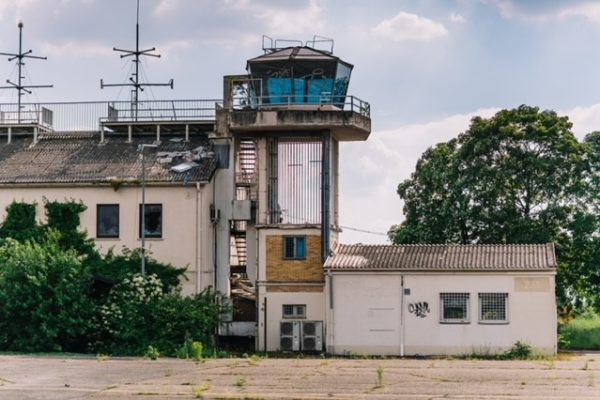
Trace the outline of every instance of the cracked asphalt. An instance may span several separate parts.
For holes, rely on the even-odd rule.
[[[572,399],[600,399],[600,353],[582,353],[559,356],[556,360],[507,361],[443,359],[349,359],[291,358],[287,359],[253,358],[210,359],[198,364],[192,361],[163,358],[153,361],[147,359],[43,356],[0,356],[0,400],[50,399],[55,400],[78,399],[288,399]],[[381,381],[377,376],[381,370]]]

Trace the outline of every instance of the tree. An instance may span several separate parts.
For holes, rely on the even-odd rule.
[[[540,243],[566,240],[565,229],[573,219],[578,197],[585,190],[584,177],[586,166],[586,146],[578,142],[573,134],[567,117],[561,117],[552,111],[541,111],[537,108],[523,105],[515,109],[501,111],[489,119],[474,117],[468,130],[449,142],[439,144],[427,150],[418,161],[415,172],[398,186],[398,193],[404,201],[405,222],[390,229],[390,236],[395,243]]]

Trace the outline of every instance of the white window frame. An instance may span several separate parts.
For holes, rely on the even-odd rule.
[[[509,294],[506,292],[480,292],[478,295],[478,318],[480,324],[509,324]],[[505,319],[488,319],[484,318],[483,313],[483,303],[482,298],[485,296],[496,296],[504,301],[504,315]]]
[[[470,293],[466,292],[441,292],[440,295],[440,323],[449,324],[470,324]],[[444,318],[445,301],[451,300],[453,297],[462,298],[466,298],[465,305],[465,318]]]
[[[306,304],[282,304],[282,319],[306,319]],[[286,308],[291,308],[291,313],[286,313]]]

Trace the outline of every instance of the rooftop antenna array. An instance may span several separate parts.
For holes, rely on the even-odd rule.
[[[144,87],[151,86],[169,86],[172,90],[174,82],[172,78],[168,83],[141,83],[139,78],[140,60],[140,56],[149,56],[158,58],[162,55],[151,53],[156,50],[155,47],[143,50],[139,50],[139,0],[137,0],[136,27],[136,46],[135,50],[130,50],[115,48],[112,50],[121,53],[120,58],[133,57],[133,61],[135,69],[130,78],[129,76],[129,82],[120,84],[107,84],[100,80],[100,86],[102,90],[105,87],[122,87],[127,86],[132,87],[131,94],[132,117],[136,122],[138,119],[139,92],[144,91]]]
[[[18,92],[18,103],[17,118],[19,125],[21,122],[21,108],[22,110],[21,100],[24,93],[30,94],[33,92],[28,89],[39,88],[52,88],[54,85],[24,85],[23,80],[25,77],[22,72],[22,68],[25,64],[23,60],[27,58],[47,60],[47,57],[34,56],[31,49],[25,52],[22,49],[22,30],[24,25],[22,21],[19,21],[17,25],[19,29],[19,48],[18,53],[8,53],[0,52],[0,55],[9,57],[8,60],[10,62],[16,59],[17,61],[18,73],[17,84],[7,79],[6,82],[10,86],[0,86],[0,89],[16,89]]]

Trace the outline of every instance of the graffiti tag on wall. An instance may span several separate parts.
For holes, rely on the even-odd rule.
[[[408,311],[411,313],[415,314],[417,317],[424,318],[430,313],[430,308],[429,310],[428,302],[417,302],[413,303],[409,303],[408,306]]]

